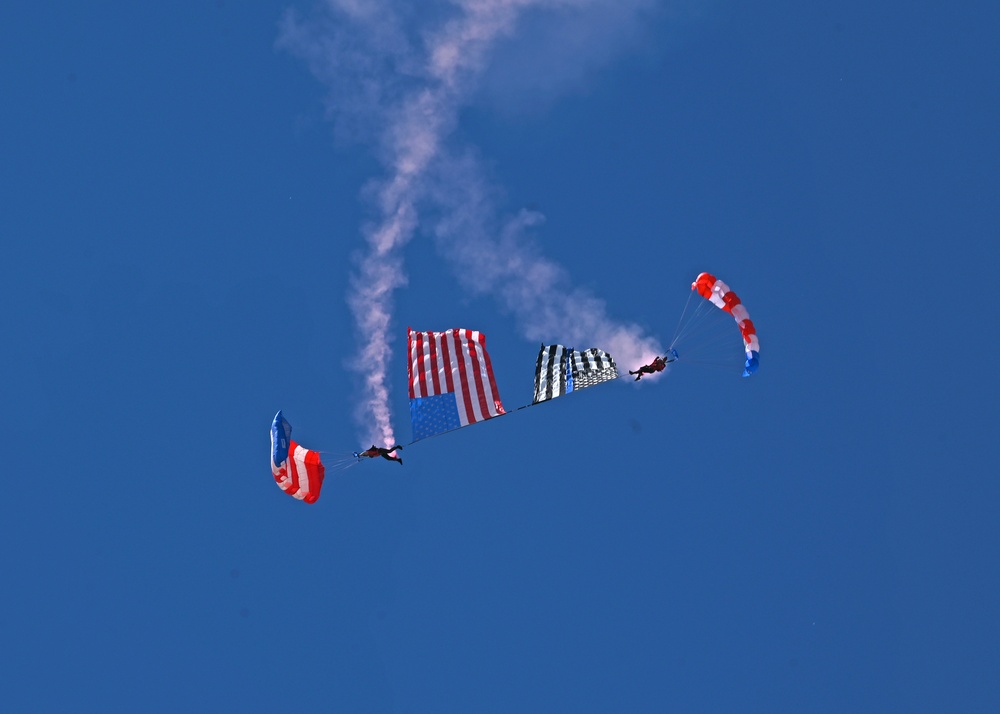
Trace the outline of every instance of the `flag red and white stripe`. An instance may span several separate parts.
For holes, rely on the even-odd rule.
[[[485,336],[476,330],[454,329],[444,332],[415,332],[411,328],[408,332],[409,354],[409,396],[411,400],[455,392],[459,419],[461,427],[504,414],[489,357],[485,347]]]

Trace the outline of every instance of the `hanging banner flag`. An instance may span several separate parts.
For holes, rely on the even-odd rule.
[[[619,375],[615,362],[609,354],[596,348],[580,351],[569,349],[561,345],[546,345],[542,344],[536,364],[534,397],[533,404],[547,400],[607,381],[617,379]]]
[[[454,329],[444,332],[418,332],[408,329],[408,368],[410,407],[414,441],[463,427],[505,413],[497,389],[489,356],[485,348],[485,336],[476,330]]]

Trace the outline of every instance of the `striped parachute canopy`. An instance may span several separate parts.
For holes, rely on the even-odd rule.
[[[306,449],[289,438],[292,428],[280,410],[274,417],[271,429],[271,459],[272,473],[279,488],[295,498],[308,503],[315,503],[319,498],[325,474],[325,468],[321,461],[319,452]]]
[[[743,338],[746,358],[744,367],[743,376],[748,377],[756,372],[759,366],[759,343],[755,327],[749,316],[748,312],[738,296],[733,292],[725,282],[708,273],[702,272],[692,284],[692,289],[721,309],[731,314],[737,323]]]
[[[454,329],[443,332],[418,332],[408,329],[408,375],[411,419],[414,441],[433,436],[505,414],[494,378],[491,362],[485,347],[485,336],[476,330]]]
[[[546,345],[542,344],[536,364],[533,405],[587,387],[618,378],[619,374],[614,361],[609,354],[596,348],[580,351],[573,350],[560,345]]]

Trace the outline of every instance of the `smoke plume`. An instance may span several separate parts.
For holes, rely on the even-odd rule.
[[[604,348],[624,364],[634,364],[660,351],[657,343],[636,327],[611,320],[601,300],[572,286],[566,271],[538,251],[528,231],[543,220],[537,212],[522,212],[503,222],[473,150],[457,146],[453,136],[460,109],[468,104],[498,44],[515,36],[521,22],[558,12],[575,19],[574,29],[590,14],[601,19],[595,38],[618,20],[618,27],[633,27],[650,0],[418,0],[328,0],[308,19],[289,11],[282,20],[278,44],[305,60],[329,90],[328,111],[339,139],[371,144],[385,172],[365,189],[374,217],[362,230],[365,241],[352,276],[349,300],[360,342],[354,366],[364,380],[364,395],[358,415],[364,438],[388,445],[395,443],[386,375],[390,364],[395,290],[407,284],[401,250],[422,226],[433,233],[440,249],[461,276],[475,275],[463,285],[471,291],[494,296],[515,317],[524,336],[534,340],[555,340]],[[604,33],[608,39],[622,33]],[[600,49],[608,54],[608,41]]]

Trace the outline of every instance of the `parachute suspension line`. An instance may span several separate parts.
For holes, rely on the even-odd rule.
[[[699,304],[699,309],[692,317],[685,335],[685,340],[695,336],[702,341],[706,336],[710,337],[721,336],[723,340],[729,332],[728,328],[729,323],[711,303],[704,301]]]
[[[709,368],[713,370],[717,370],[731,373],[733,365],[732,361],[710,360],[702,360],[696,358],[692,359],[685,359],[684,362],[688,365],[693,365],[699,368]]]
[[[670,350],[675,346],[679,338],[679,334],[686,314],[691,302],[694,292],[690,291],[684,308],[676,326],[672,340],[669,346]]]
[[[706,324],[711,325],[711,321],[706,320],[706,317],[713,314],[711,308],[706,308],[709,303],[701,301],[683,325],[671,345],[672,347],[690,338],[692,334],[695,334],[703,330]]]
[[[702,352],[711,352],[717,350],[720,346],[732,344],[730,327],[727,320],[717,319],[722,315],[715,315],[711,311],[702,316],[696,325],[692,324],[684,335],[685,347],[685,356],[695,357]],[[733,355],[738,356],[743,351],[737,351],[734,344]]]
[[[703,312],[703,306],[700,302],[689,313],[686,305],[685,314],[672,343],[672,347],[682,343],[687,337],[696,324],[700,323]]]
[[[731,337],[731,331],[727,321],[718,319],[720,316],[708,311],[699,316],[697,320],[688,325],[683,340],[694,342],[698,345],[706,345],[714,343],[729,342]]]
[[[318,451],[325,456],[336,452],[337,456],[329,460],[324,461],[327,471],[339,472],[350,468],[358,464],[357,458],[352,455],[345,455],[341,452]]]

